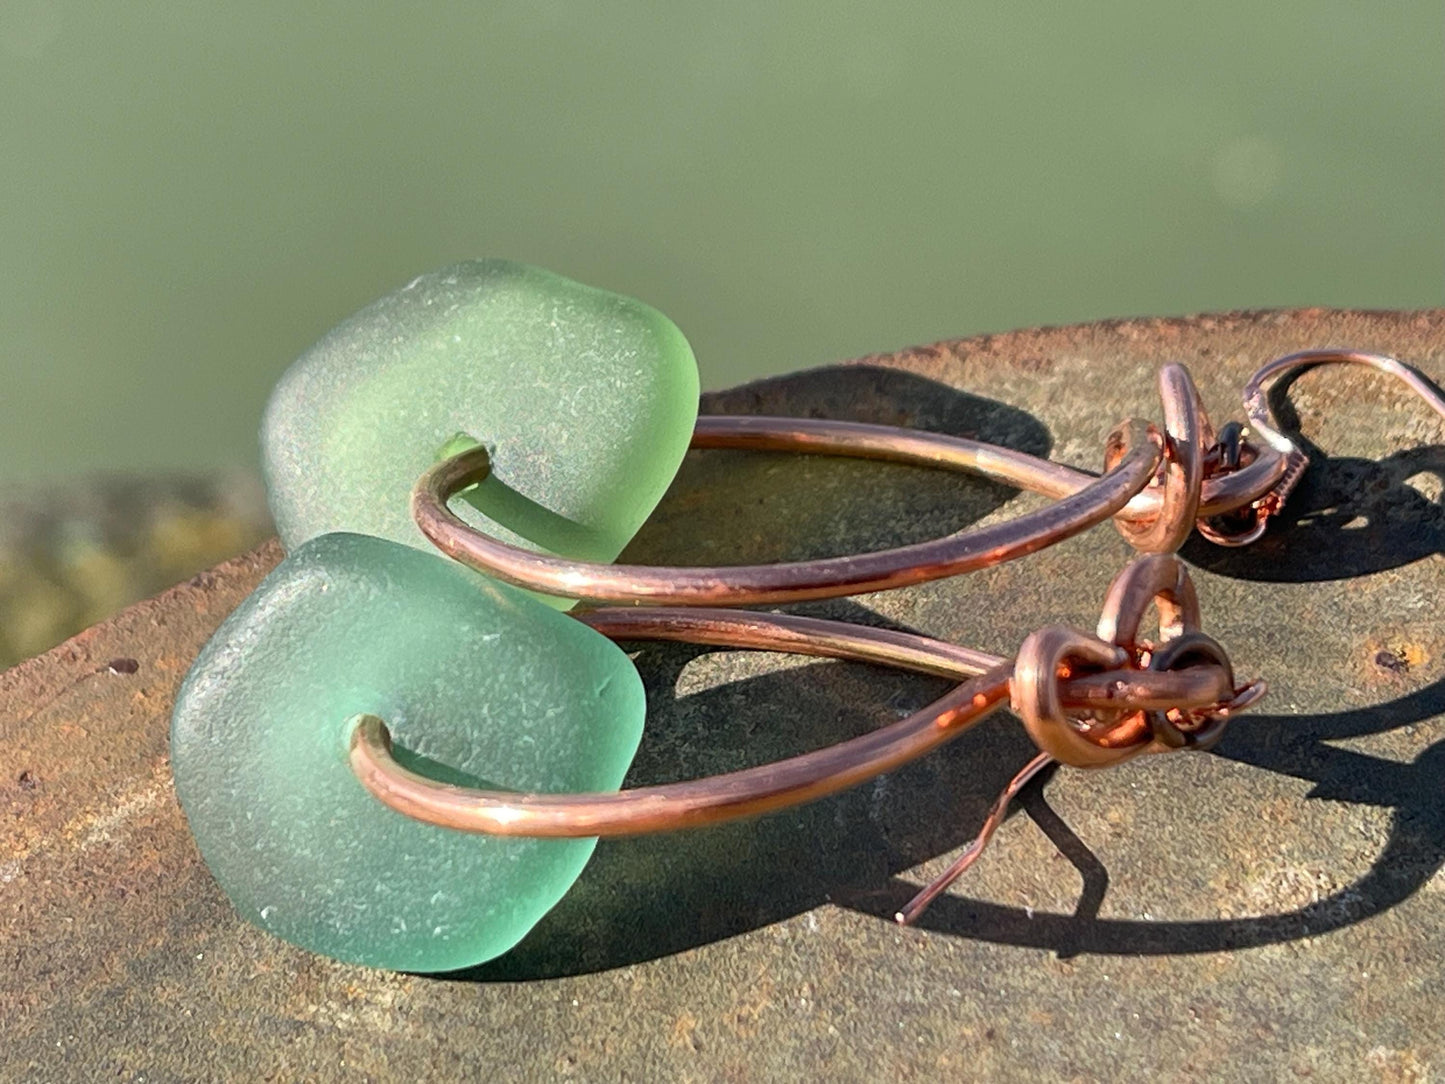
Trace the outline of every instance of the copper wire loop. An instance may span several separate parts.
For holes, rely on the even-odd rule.
[[[1139,631],[1152,604],[1159,617],[1160,641],[1168,641],[1200,628],[1201,614],[1198,597],[1187,567],[1175,554],[1149,555],[1135,559],[1111,582],[1096,630],[1099,639],[1117,645],[1130,657],[1136,657],[1140,650]]]
[[[412,494],[412,512],[421,530],[443,553],[475,569],[540,593],[595,601],[684,605],[774,604],[903,587],[999,564],[1072,537],[1119,512],[1154,476],[1163,452],[1164,437],[1150,425],[1133,419],[1116,429],[1110,443],[1118,447],[1114,468],[1098,478],[1019,452],[963,438],[884,426],[805,419],[719,416],[699,418],[692,447],[790,451],[866,458],[965,471],[1057,498],[1053,504],[1005,523],[973,528],[941,539],[869,553],[807,561],[731,567],[678,567],[600,564],[542,554],[492,538],[465,523],[447,505],[452,495],[487,478],[491,458],[482,446],[437,464],[419,479]]]
[[[1263,366],[1246,385],[1244,399],[1254,441],[1238,435],[1226,445],[1217,445],[1193,382],[1183,365],[1165,365],[1159,378],[1166,433],[1133,419],[1116,429],[1107,442],[1106,473],[1101,477],[1010,449],[963,438],[865,423],[752,416],[702,416],[697,422],[691,447],[850,456],[970,472],[1053,498],[1057,503],[1007,523],[972,529],[942,539],[873,553],[768,565],[720,567],[673,567],[610,565],[569,560],[501,542],[465,523],[447,506],[452,495],[487,478],[491,456],[480,446],[438,464],[419,479],[412,494],[412,512],[422,532],[444,553],[469,566],[540,593],[594,601],[662,605],[740,605],[784,603],[906,586],[998,564],[1059,542],[1113,516],[1132,545],[1144,552],[1168,552],[1183,543],[1193,526],[1219,545],[1243,545],[1258,538],[1298,481],[1309,460],[1274,424],[1267,397],[1268,384],[1292,370],[1333,363],[1361,364],[1397,377],[1445,417],[1445,401],[1421,375],[1392,358],[1352,351],[1318,350],[1289,355]],[[1242,525],[1227,530],[1213,521],[1232,512],[1242,516]]]
[[[1128,655],[1115,645],[1059,624],[1036,630],[1021,645],[1011,686],[1011,706],[1038,749],[1062,763],[1085,768],[1109,766],[1139,751],[1131,748],[1106,748],[1083,731],[1064,709],[1058,688],[1061,675],[1072,675],[1077,668],[1086,667],[1095,671],[1123,667]]]
[[[1234,701],[1236,695],[1233,668],[1223,648],[1212,638],[1200,632],[1185,632],[1152,650],[1148,665],[1151,672],[1187,672],[1191,670],[1207,668],[1222,678],[1222,686],[1216,704],[1221,705]],[[1179,704],[1165,710],[1151,710],[1146,713],[1147,727],[1157,751],[1191,748],[1205,750],[1214,747],[1222,737],[1229,717],[1214,710],[1195,713]]]
[[[1011,450],[961,438],[859,423],[761,417],[702,417],[692,446],[842,455],[967,471],[1055,498],[1055,504],[1006,524],[975,528],[944,539],[875,553],[777,565],[698,568],[596,565],[539,554],[492,539],[462,522],[447,506],[451,496],[488,476],[490,457],[482,447],[441,462],[417,482],[412,511],[422,530],[446,555],[515,584],[562,597],[675,606],[704,601],[727,605],[797,601],[915,584],[1020,557],[1113,517],[1130,543],[1143,552],[1113,580],[1094,636],[1057,624],[1032,633],[1012,660],[913,634],[800,616],[698,608],[605,608],[578,617],[614,640],[669,640],[838,658],[891,666],[962,682],[944,697],[902,720],[831,747],[722,776],[619,792],[545,795],[456,787],[413,774],[394,760],[385,721],[371,714],[353,719],[349,761],[365,789],[395,811],[437,826],[495,835],[541,837],[625,836],[698,826],[759,814],[830,795],[921,757],[1009,702],[1040,750],[999,796],[980,834],[943,875],[921,891],[896,917],[908,923],[979,857],[1019,789],[1055,760],[1083,768],[1104,767],[1143,753],[1210,748],[1230,718],[1265,695],[1262,680],[1237,686],[1225,649],[1200,631],[1200,604],[1186,566],[1173,553],[1194,528],[1225,545],[1259,538],[1309,462],[1275,426],[1266,395],[1269,383],[1293,370],[1328,363],[1361,364],[1398,377],[1445,418],[1445,400],[1424,377],[1393,359],[1343,349],[1292,354],[1261,367],[1244,389],[1248,428],[1232,422],[1215,435],[1186,369],[1170,364],[1159,375],[1166,432],[1133,420],[1113,431],[1106,444],[1106,473],[1100,477]],[[1140,637],[1149,609],[1158,613],[1159,640]]]
[[[1137,557],[1111,583],[1095,637],[1063,626],[1049,626],[1030,635],[1019,650],[1012,689],[1012,706],[1037,746],[1060,762],[1083,768],[1107,767],[1140,753],[1211,747],[1219,740],[1232,707],[1247,690],[1252,700],[1263,694],[1263,688],[1236,689],[1231,662],[1220,645],[1200,631],[1197,595],[1185,565],[1173,553]],[[1131,703],[1120,710],[1094,710],[1084,717],[1068,711],[1059,694],[1061,677],[1129,665],[1149,673],[1191,673],[1209,684],[1206,707],[1191,709],[1181,703],[1162,710]],[[1159,611],[1160,641],[1144,641],[1138,633],[1151,605]]]
[[[1058,662],[1041,664],[1027,645],[1016,662],[911,634],[813,618],[732,611],[647,608],[598,610],[581,618],[601,633],[623,640],[675,640],[866,661],[961,680],[953,691],[907,718],[855,739],[786,760],[707,779],[617,792],[550,795],[464,788],[436,782],[404,769],[392,756],[384,722],[375,716],[358,716],[351,740],[351,764],[366,789],[394,810],[435,825],[486,834],[543,837],[624,836],[699,826],[754,815],[826,796],[908,763],[957,736],[1012,697],[1016,705],[1035,698],[1063,722],[1028,730],[1044,751],[1067,763],[1101,767],[1141,750],[1109,750],[1071,728],[1066,712],[1139,716],[1146,710],[1186,709],[1205,712],[1234,694],[1226,662],[1151,671],[1133,666],[1125,648],[1084,637],[1074,654],[1093,665],[1085,672],[1060,678]],[[1157,558],[1134,561],[1122,576],[1153,585]]]
[[[1194,529],[1203,492],[1206,432],[1208,428],[1196,388],[1188,372],[1182,365],[1168,364],[1160,370],[1158,381],[1165,419],[1166,447],[1162,467],[1160,510],[1148,519],[1114,518],[1115,526],[1136,550],[1146,553],[1172,552],[1180,547]],[[1106,451],[1105,470],[1114,469],[1118,454],[1112,446]]]
[[[436,782],[402,768],[391,755],[389,736],[382,720],[372,715],[358,716],[351,740],[351,766],[365,788],[390,808],[411,818],[447,828],[493,835],[547,838],[618,837],[702,826],[769,812],[833,794],[908,763],[963,732],[1007,699],[1010,667],[1006,665],[960,685],[927,708],[889,726],[854,739],[790,759],[737,772],[686,782],[614,792],[545,795],[462,788]]]

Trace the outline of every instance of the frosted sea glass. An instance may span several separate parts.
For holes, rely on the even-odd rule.
[[[409,514],[409,495],[416,478],[448,448],[481,441],[493,452],[493,476],[452,505],[466,518],[509,540],[574,558],[611,562],[644,521],[671,482],[687,447],[697,412],[698,376],[691,349],[678,328],[660,312],[630,298],[591,288],[540,269],[503,261],[471,261],[419,277],[343,322],[294,363],[274,389],[265,413],[261,437],[271,511],[287,549],[328,531],[353,531],[429,549]]]
[[[478,577],[440,557],[376,538],[332,533],[298,547],[220,627],[186,678],[172,716],[171,753],[177,793],[204,859],[238,911],[251,922],[296,944],[341,960],[400,970],[438,971],[473,965],[508,950],[560,899],[584,868],[596,840],[499,839],[428,826],[391,811],[365,791],[347,766],[349,720],[360,712],[380,715],[392,730],[397,758],[412,769],[442,781],[540,791],[618,789],[640,741],[645,710],[642,685],[629,659],[609,640],[522,592]]]

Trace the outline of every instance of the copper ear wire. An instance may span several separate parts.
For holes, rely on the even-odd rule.
[[[995,800],[976,837],[963,848],[958,858],[940,875],[921,890],[901,909],[893,916],[898,925],[910,925],[925,911],[930,904],[982,857],[998,827],[1002,824],[1013,800],[1037,775],[1056,762],[1048,752],[1040,752],[1012,778]]]
[[[1099,478],[1015,451],[963,438],[884,426],[806,419],[719,416],[699,418],[692,447],[785,451],[875,459],[969,472],[1056,498],[1051,505],[1004,523],[972,528],[941,539],[881,551],[810,561],[727,567],[662,567],[585,562],[543,554],[490,537],[467,524],[447,506],[452,495],[488,477],[491,455],[481,445],[440,463],[418,479],[412,495],[413,516],[423,533],[445,554],[473,568],[513,584],[546,594],[593,601],[671,605],[724,605],[777,604],[909,586],[1002,563],[1067,539],[1115,515],[1148,486],[1164,454],[1164,436],[1137,419],[1125,422],[1109,437],[1115,465]]]
[[[517,585],[569,597],[671,606],[704,600],[727,605],[820,598],[914,584],[1019,557],[1113,517],[1130,543],[1143,552],[1112,583],[1094,636],[1053,625],[1029,636],[1013,661],[911,634],[793,616],[712,609],[613,608],[582,614],[580,619],[613,638],[676,640],[873,662],[960,680],[962,684],[918,713],[860,738],[773,764],[691,782],[601,794],[547,795],[475,790],[438,783],[403,769],[392,756],[386,725],[373,715],[355,719],[350,754],[353,769],[367,790],[395,811],[439,826],[489,834],[549,837],[618,836],[696,826],[764,813],[835,793],[928,753],[1009,701],[1040,750],[1000,794],[977,836],[943,875],[926,887],[895,917],[908,923],[980,857],[1018,791],[1054,760],[1080,767],[1104,767],[1140,754],[1212,747],[1228,721],[1266,694],[1262,680],[1237,686],[1225,649],[1199,630],[1199,602],[1186,567],[1173,553],[1194,527],[1221,544],[1240,545],[1261,536],[1309,461],[1273,424],[1265,394],[1267,384],[1291,369],[1327,363],[1360,363],[1398,377],[1445,417],[1445,402],[1423,377],[1392,359],[1346,351],[1311,351],[1279,359],[1261,368],[1244,389],[1250,428],[1231,422],[1215,435],[1186,369],[1169,365],[1159,374],[1166,432],[1132,421],[1110,434],[1103,477],[974,441],[881,426],[797,419],[723,417],[699,418],[692,446],[844,455],[965,470],[1056,498],[1056,505],[1013,521],[910,547],[812,562],[727,568],[610,567],[566,560],[507,545],[467,526],[446,507],[450,496],[486,477],[491,465],[484,448],[441,462],[417,482],[412,512],[424,533],[446,554]],[[1251,520],[1239,534],[1218,529],[1210,520],[1233,512]],[[1139,637],[1149,606],[1159,612],[1159,641]]]
[[[1278,513],[1308,467],[1309,457],[1277,428],[1267,394],[1273,384],[1291,373],[1329,364],[1348,364],[1366,367],[1398,379],[1444,419],[1445,399],[1437,388],[1419,372],[1389,356],[1344,349],[1317,349],[1298,352],[1275,359],[1258,369],[1246,384],[1242,396],[1248,421],[1248,432],[1260,438],[1242,445],[1249,462],[1234,474],[1258,471],[1262,462],[1271,465],[1278,478],[1252,500],[1237,506],[1244,525],[1223,529],[1209,520],[1216,515],[1212,508],[1202,511],[1198,530],[1210,541],[1223,546],[1244,546],[1263,536],[1270,518]],[[1232,477],[1227,466],[1224,478]]]
[[[1053,498],[1056,503],[1013,520],[906,547],[821,560],[749,566],[687,567],[630,566],[569,560],[503,542],[466,523],[448,507],[452,496],[488,477],[492,459],[485,447],[473,448],[434,466],[419,479],[412,494],[412,511],[419,528],[443,553],[477,570],[540,593],[599,602],[665,605],[732,605],[777,604],[902,587],[972,571],[1026,555],[1113,518],[1125,537],[1141,552],[1169,552],[1181,545],[1196,526],[1210,541],[1241,546],[1262,536],[1266,520],[1282,506],[1308,459],[1272,425],[1264,385],[1289,369],[1333,362],[1364,364],[1398,376],[1445,416],[1445,403],[1418,374],[1389,358],[1338,351],[1317,351],[1285,357],[1262,368],[1246,386],[1245,403],[1257,441],[1248,441],[1238,425],[1225,426],[1217,442],[1187,369],[1175,363],[1162,368],[1158,382],[1165,415],[1165,433],[1134,419],[1124,423],[1106,440],[1105,473],[1099,476],[1013,450],[959,437],[864,423],[757,416],[705,416],[698,419],[691,447],[849,456],[969,472]],[[1221,529],[1210,522],[1233,512],[1249,520],[1240,533]]]
[[[579,794],[539,794],[468,788],[433,781],[404,768],[392,757],[386,724],[374,715],[356,718],[349,747],[352,766],[365,788],[395,811],[438,826],[484,834],[544,838],[614,837],[690,828],[752,816],[824,797],[909,763],[958,736],[1016,694],[1020,664],[920,636],[813,618],[732,611],[652,608],[596,611],[581,618],[602,633],[625,640],[675,640],[875,662],[962,680],[962,684],[927,707],[881,729],[826,748],[762,766],[698,780],[622,791]],[[1163,672],[1130,665],[1123,648],[1111,647],[1087,673],[1059,677],[1052,670],[1035,682],[1058,707],[1061,729],[1069,727],[1063,712],[1129,715],[1180,706],[1205,713],[1234,695],[1217,663]],[[1139,576],[1144,557],[1128,566],[1122,576]],[[1084,734],[1079,740],[1098,744],[1102,735]],[[1118,760],[1125,754],[1111,749],[1101,755]]]

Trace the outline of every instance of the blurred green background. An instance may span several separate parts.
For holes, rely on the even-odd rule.
[[[159,4],[0,0],[0,478],[31,479],[87,468],[213,467],[254,463],[256,422],[268,386],[294,356],[340,318],[421,271],[470,255],[506,255],[643,298],[669,313],[694,341],[707,385],[964,333],[1119,315],[1302,304],[1398,307],[1438,304],[1445,289],[1445,19],[1439,2],[995,3],[780,4],[336,3]]]
[[[692,339],[708,386],[941,337],[1110,316],[1308,304],[1401,308],[1439,304],[1445,294],[1445,20],[1438,0],[1068,4],[1031,2],[731,3],[84,3],[77,0],[0,0],[0,487],[33,484],[65,474],[253,468],[257,422],[267,389],[291,359],[339,319],[422,271],[471,255],[505,255],[648,300],[672,316]]]

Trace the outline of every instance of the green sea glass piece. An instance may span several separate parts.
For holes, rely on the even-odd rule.
[[[377,538],[331,533],[299,546],[219,628],[184,681],[172,718],[171,751],[177,794],[207,865],[246,919],[302,947],[346,961],[399,970],[435,972],[473,965],[509,950],[563,896],[585,866],[596,840],[498,839],[429,826],[389,810],[363,789],[347,763],[350,720],[361,712],[379,715],[391,729],[398,761],[439,781],[540,792],[617,790],[639,744],[646,708],[641,682],[626,655],[608,639],[518,590],[477,577],[441,557]]]
[[[696,418],[699,377],[690,347],[673,322],[650,306],[525,265],[484,259],[423,275],[343,322],[294,363],[273,391],[263,421],[262,442],[270,506],[283,542],[289,550],[322,533],[351,530],[429,549],[409,513],[409,494],[418,476],[449,449],[480,441],[492,451],[493,475],[452,505],[464,518],[505,539],[575,559],[613,561],[661,498],[681,462]]]

